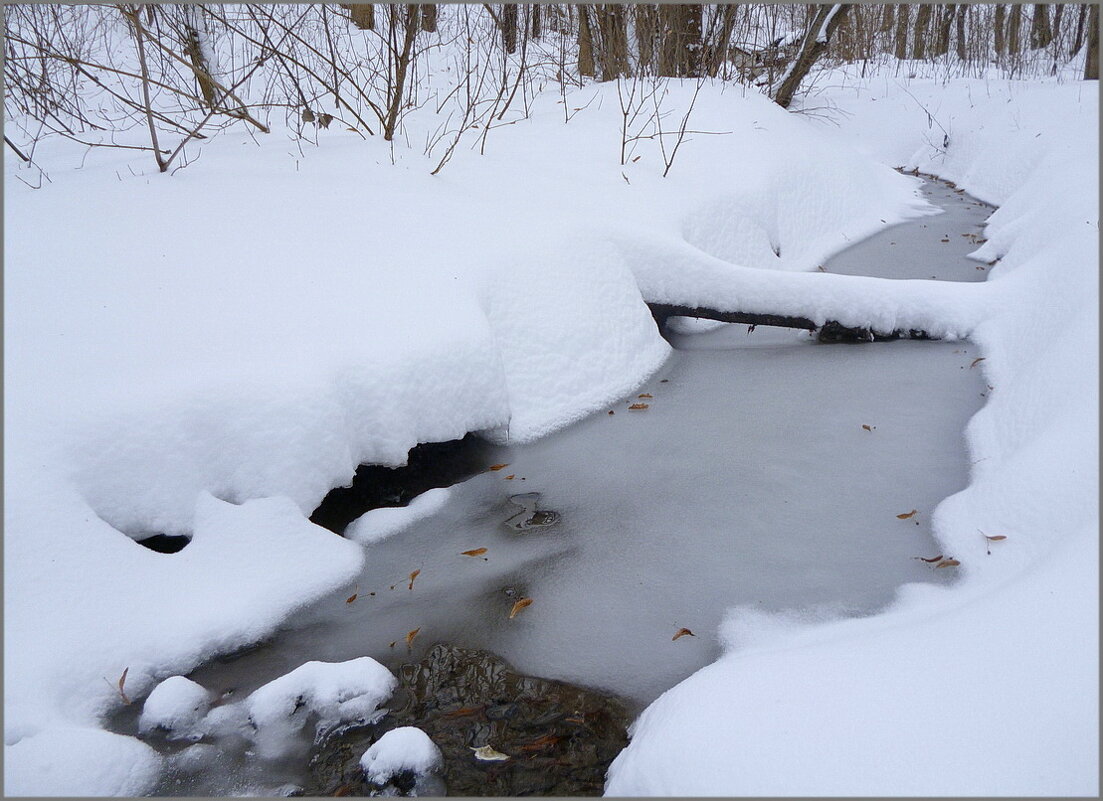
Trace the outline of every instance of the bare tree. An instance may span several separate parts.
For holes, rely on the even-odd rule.
[[[1034,4],[1031,23],[1030,36],[1030,48],[1035,49],[1041,49],[1049,46],[1053,39],[1053,31],[1050,24],[1048,10],[1048,6],[1044,4]]]
[[[802,42],[801,48],[797,57],[791,64],[773,96],[774,101],[783,108],[788,108],[798,87],[815,62],[827,48],[835,31],[843,20],[851,7],[849,4],[838,4],[833,6],[818,6]]]
[[[907,37],[909,21],[909,15],[910,7],[907,5],[896,5],[896,25],[894,54],[897,59],[902,60],[907,59]]]
[[[1086,59],[1084,76],[1086,80],[1099,80],[1099,5],[1092,3],[1088,21],[1088,50]]]

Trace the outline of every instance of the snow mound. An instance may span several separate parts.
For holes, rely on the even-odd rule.
[[[279,758],[288,751],[296,733],[302,729],[312,715],[318,716],[317,730],[320,734],[339,724],[350,722],[368,722],[381,716],[378,707],[389,698],[398,682],[386,668],[370,657],[361,657],[356,659],[338,663],[311,661],[255,690],[243,703],[255,728],[254,738],[259,755],[268,758]]]
[[[193,731],[206,714],[212,701],[208,691],[198,684],[182,676],[172,676],[159,683],[146,699],[139,720],[139,733],[146,734],[158,729],[164,730],[170,739],[194,737]]]
[[[365,545],[379,541],[398,533],[420,520],[432,516],[446,504],[450,496],[450,490],[446,488],[433,488],[417,496],[406,507],[384,507],[371,510],[355,520],[347,527],[344,536]]]
[[[359,763],[370,781],[377,784],[384,784],[393,776],[405,771],[421,774],[437,769],[442,763],[442,755],[439,749],[425,732],[415,727],[405,726],[388,731],[376,742],[366,750]]]

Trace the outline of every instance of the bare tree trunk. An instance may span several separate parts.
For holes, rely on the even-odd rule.
[[[834,33],[845,18],[851,6],[846,3],[833,6],[819,6],[802,43],[800,51],[783,80],[773,98],[782,108],[788,108],[798,87],[817,59],[827,48]]]
[[[1030,32],[1030,48],[1035,49],[1041,49],[1047,47],[1053,40],[1053,32],[1049,22],[1048,6],[1044,4],[1034,4]]]
[[[658,24],[658,12],[654,4],[641,4],[633,7],[635,12],[635,28],[638,52],[638,60],[641,72],[653,71],[655,67],[655,46]]]
[[[586,5],[578,5],[577,10],[579,15],[578,36],[578,70],[580,76],[595,77],[595,67],[593,49],[593,36],[590,21],[590,8]]]
[[[542,35],[541,6],[538,4],[532,4],[531,31],[531,38],[538,41]]]
[[[913,40],[912,54],[912,58],[916,60],[921,60],[925,58],[926,54],[926,40],[932,9],[931,4],[920,4],[918,8]]]
[[[955,13],[956,29],[955,46],[957,58],[964,63],[967,59],[966,36],[966,15],[968,8],[966,5],[960,4],[956,6]]]
[[[1074,40],[1069,52],[1070,57],[1078,53],[1083,44],[1085,21],[1088,8],[1088,4],[1080,4],[1075,32]]]
[[[153,116],[149,86],[150,82],[144,43],[144,32],[139,14],[140,6],[119,6],[121,11],[131,24],[135,38],[141,76],[143,104],[154,156],[160,172],[165,173],[169,165],[162,157]]]
[[[1007,51],[1009,55],[1017,55],[1020,51],[1020,36],[1022,16],[1021,14],[1022,8],[1020,5],[1011,5],[1008,16]]]
[[[881,20],[879,28],[879,32],[884,33],[888,33],[892,31],[894,27],[894,5],[890,4],[885,4],[883,8]]]
[[[428,32],[437,32],[437,27],[438,10],[436,4],[421,4],[421,30]]]
[[[1007,52],[1005,35],[1006,29],[1006,7],[1000,3],[995,6],[994,26],[995,50],[997,57],[1002,57]]]
[[[698,4],[668,4],[659,6],[660,32],[659,40],[660,48],[659,75],[673,77],[697,77],[701,76],[702,35],[701,24],[702,6]]]
[[[1099,80],[1099,5],[1092,3],[1088,20],[1088,49],[1085,66],[1084,80]]]
[[[627,30],[624,4],[605,4],[595,8],[600,34],[601,47],[600,58],[602,65],[602,81],[608,81],[630,73],[627,48]]]
[[[214,109],[217,101],[210,65],[201,39],[200,24],[197,14],[199,9],[195,6],[187,5],[180,5],[180,17],[185,39],[185,54],[188,59],[206,105],[210,109]]]
[[[910,7],[907,5],[897,5],[896,9],[897,21],[896,19],[895,46],[895,57],[900,60],[907,59],[907,37]]]
[[[517,4],[503,4],[501,15],[501,27],[503,39],[503,45],[506,52],[510,54],[515,53],[517,45],[518,22],[518,8]]]
[[[707,72],[710,77],[716,77],[723,63],[727,60],[732,33],[735,25],[737,6],[730,4],[725,4],[718,9],[721,16],[720,27],[710,53],[707,66]]]
[[[375,21],[374,4],[368,3],[357,3],[355,4],[341,4],[341,7],[350,11],[351,20],[356,27],[363,30],[375,30]]]
[[[950,4],[938,7],[938,26],[934,44],[930,53],[930,57],[938,57],[944,55],[949,51],[951,30],[955,14],[956,5]]]
[[[405,82],[419,25],[418,20],[420,6],[415,4],[406,5],[405,24],[405,31],[402,50],[396,57],[394,81],[384,124],[384,140],[392,142],[405,92]],[[389,15],[392,37],[392,41],[398,14],[393,12]]]

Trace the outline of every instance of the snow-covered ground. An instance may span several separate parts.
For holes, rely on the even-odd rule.
[[[335,537],[305,519],[329,489],[348,482],[359,462],[399,464],[412,445],[482,431],[499,440],[524,443],[575,421],[635,389],[669,353],[642,301],[718,304],[920,328],[974,338],[995,393],[968,428],[974,467],[971,486],[939,507],[935,532],[962,562],[965,580],[953,589],[907,588],[892,611],[874,618],[813,625],[732,612],[727,655],[667,693],[644,714],[610,776],[610,793],[1093,793],[1096,779],[1097,323],[1096,99],[1094,86],[911,82],[908,88],[952,134],[944,152],[930,145],[927,113],[890,79],[829,95],[842,110],[839,129],[781,110],[751,91],[706,86],[692,114],[699,135],[683,145],[667,179],[657,147],[641,146],[639,160],[619,165],[621,117],[614,86],[585,87],[565,99],[582,110],[566,121],[556,94],[539,98],[531,119],[503,129],[485,156],[461,150],[443,172],[416,153],[334,129],[301,154],[277,132],[259,143],[227,133],[205,147],[200,160],[169,178],[116,151],[54,152],[74,169],[53,169],[52,183],[34,192],[16,180],[17,163],[5,162],[5,790],[11,794],[137,794],[153,786],[160,759],[147,745],[100,728],[108,711],[211,657],[267,636],[289,613],[355,576],[371,546]],[[927,209],[897,165],[935,172],[1000,205],[981,255],[1002,259],[985,284],[946,286],[927,281],[889,282],[808,272],[846,244]],[[130,539],[151,532],[187,533],[193,541],[178,555],[153,554]],[[686,107],[693,88],[671,86],[670,108]],[[979,530],[1008,537],[987,554]]]

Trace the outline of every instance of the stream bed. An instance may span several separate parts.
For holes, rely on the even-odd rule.
[[[905,340],[851,345],[822,345],[806,332],[690,321],[675,318],[666,334],[675,349],[669,360],[637,392],[561,432],[524,446],[484,446],[487,469],[450,489],[445,504],[407,529],[370,546],[359,579],[290,618],[274,637],[246,651],[210,662],[189,676],[216,694],[238,697],[310,660],[339,661],[370,655],[400,676],[445,648],[478,649],[503,659],[518,674],[577,685],[608,696],[619,720],[630,720],[658,695],[722,654],[717,629],[732,607],[852,615],[874,614],[907,582],[950,582],[955,572],[921,561],[939,554],[928,525],[936,504],[966,486],[970,469],[962,430],[990,391],[971,364],[978,354],[970,343]],[[985,279],[985,265],[964,257],[978,246],[990,208],[944,183],[929,180],[922,191],[946,213],[895,225],[826,262],[826,272],[964,281]],[[310,774],[307,741],[301,759],[265,764],[242,753],[209,753],[202,761],[178,759],[158,790],[163,795],[281,794],[295,786],[330,791],[347,786]],[[487,794],[543,792],[539,783],[487,786]],[[119,731],[135,731],[132,711],[114,721]],[[453,727],[477,725],[461,714]],[[159,743],[166,753],[182,748]]]

